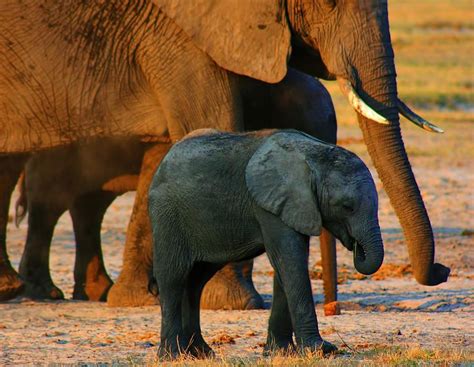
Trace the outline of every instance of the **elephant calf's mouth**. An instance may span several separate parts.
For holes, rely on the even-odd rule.
[[[364,248],[357,242],[353,241],[355,242],[355,245],[353,245],[353,253],[354,261],[363,262],[366,260],[366,256]]]
[[[356,246],[356,242],[355,238],[351,237],[351,236],[347,234],[340,237],[342,238],[340,238],[337,236],[335,237],[339,239],[346,249],[352,252],[354,249],[355,244]]]
[[[364,249],[362,245],[356,241],[356,239],[352,237],[349,237],[348,241],[345,242],[345,246],[349,251],[353,252],[354,261],[356,260],[360,262],[364,262],[366,258],[366,254]]]

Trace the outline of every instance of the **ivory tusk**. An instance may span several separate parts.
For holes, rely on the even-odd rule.
[[[366,104],[363,100],[357,93],[351,84],[347,79],[341,78],[337,78],[340,88],[343,94],[348,98],[349,102],[354,109],[363,116],[378,123],[387,125],[389,124],[389,120],[382,116]]]
[[[408,107],[405,103],[398,99],[397,107],[401,115],[402,115],[408,120],[418,126],[429,132],[444,133],[444,130],[432,124],[418,115]]]

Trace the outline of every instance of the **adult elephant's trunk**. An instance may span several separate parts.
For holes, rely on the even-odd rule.
[[[417,184],[409,162],[401,135],[398,112],[398,103],[395,68],[390,42],[381,46],[385,51],[384,56],[368,62],[357,70],[358,74],[356,91],[367,103],[380,114],[389,120],[389,125],[380,124],[366,118],[359,113],[358,118],[370,156],[398,217],[404,233],[415,278],[420,283],[424,285],[436,285],[446,281],[449,274],[449,269],[440,264],[434,264],[434,256],[435,252],[432,228]]]

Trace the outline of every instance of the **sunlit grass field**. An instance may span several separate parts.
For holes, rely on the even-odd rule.
[[[193,360],[185,358],[171,363],[160,361],[156,358],[149,359],[145,359],[130,357],[126,360],[114,361],[117,365],[125,364],[135,366],[157,366],[155,365],[174,367],[194,366],[199,367],[215,366],[224,367],[235,367],[254,366],[261,367],[274,366],[297,367],[307,367],[311,366],[334,367],[371,366],[369,367],[391,366],[470,366],[474,356],[472,352],[465,350],[427,350],[419,348],[385,347],[378,347],[361,351],[348,353],[343,351],[339,352],[338,355],[323,358],[316,355],[310,355],[299,357],[277,356],[270,358],[218,358],[207,360]]]
[[[392,40],[394,48],[398,79],[399,96],[419,113],[436,123],[474,122],[474,5],[473,0],[390,0],[389,7]],[[355,121],[355,115],[341,94],[336,82],[324,82],[332,96],[336,106],[339,123],[343,125]]]

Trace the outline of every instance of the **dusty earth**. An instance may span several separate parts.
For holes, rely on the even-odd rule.
[[[373,277],[361,277],[353,270],[351,254],[338,244],[340,278],[339,298],[342,303],[342,316],[324,317],[320,303],[322,299],[322,285],[320,276],[318,239],[312,241],[310,267],[321,333],[325,338],[351,353],[369,348],[399,345],[435,349],[457,349],[474,351],[474,258],[472,247],[474,241],[473,202],[474,150],[473,130],[470,124],[455,123],[442,126],[448,131],[443,135],[435,135],[404,125],[405,141],[411,154],[411,160],[433,224],[437,243],[436,260],[451,267],[452,273],[448,283],[432,288],[420,286],[413,279],[407,266],[407,253],[400,227],[381,185],[378,183],[380,198],[380,217],[386,249],[385,266]],[[160,311],[158,307],[129,308],[110,308],[101,303],[71,301],[53,302],[38,302],[20,298],[0,305],[0,365],[27,364],[153,363],[160,330]],[[219,356],[253,357],[261,355],[269,311],[223,311],[202,311],[202,325],[205,338],[210,341]],[[103,249],[108,270],[113,278],[117,277],[121,268],[124,233],[134,196],[131,192],[115,202],[108,212],[103,225]],[[64,291],[67,298],[71,297],[73,285],[72,272],[74,257],[74,242],[69,215],[64,215],[56,229],[50,262],[54,281]],[[271,268],[264,254],[256,260],[254,279],[257,287],[269,305],[271,301]],[[27,227],[24,223],[17,229],[11,223],[8,234],[8,246],[14,266],[18,266]],[[343,126],[340,130],[342,144],[360,155],[370,164],[357,128],[353,126]]]

